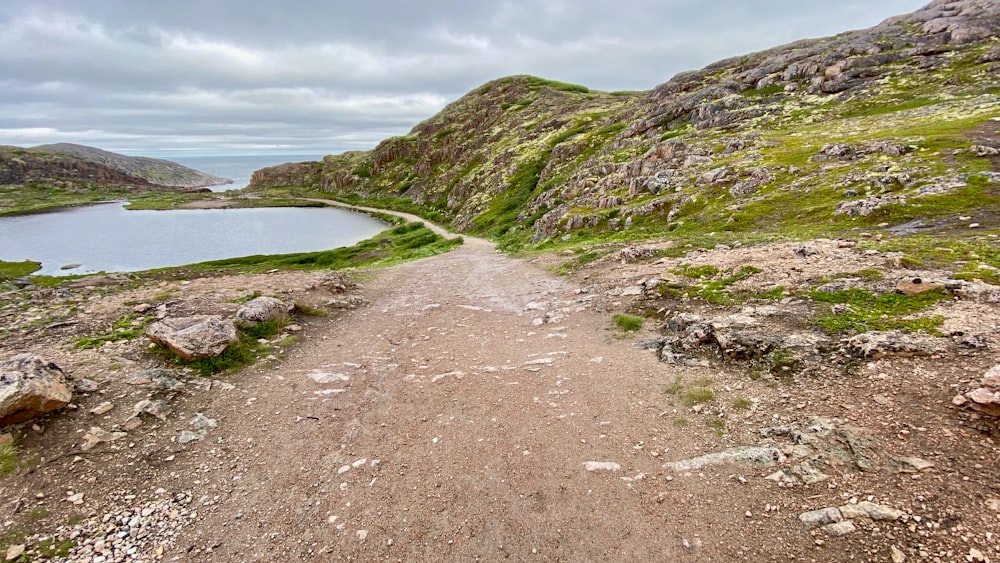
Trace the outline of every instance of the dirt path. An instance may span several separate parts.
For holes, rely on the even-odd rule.
[[[490,245],[473,241],[454,252],[380,272],[365,291],[375,303],[337,320],[327,333],[310,335],[281,365],[242,376],[239,386],[248,396],[213,409],[227,430],[218,454],[234,472],[216,483],[225,495],[220,507],[177,546],[186,550],[213,548],[218,560],[303,560],[342,559],[462,560],[540,557],[544,560],[670,560],[739,551],[746,515],[735,482],[694,477],[689,484],[666,480],[660,456],[679,438],[663,417],[659,392],[670,373],[650,355],[636,353],[629,343],[612,337],[607,314],[595,312],[564,283],[530,264],[494,253]],[[621,471],[587,471],[584,464],[591,461],[620,463]],[[707,545],[700,554],[684,550],[683,542]]]
[[[662,363],[633,341],[657,336],[650,327],[627,337],[611,326],[611,314],[626,310],[640,281],[669,270],[668,264],[601,261],[573,278],[555,277],[537,263],[501,255],[487,241],[466,237],[464,245],[446,254],[362,275],[363,293],[371,305],[323,317],[298,317],[300,342],[238,374],[216,379],[188,379],[169,402],[173,412],[159,421],[152,417],[120,439],[81,453],[81,436],[95,425],[118,430],[150,387],[134,381],[163,363],[148,354],[140,338],[85,351],[59,345],[58,332],[45,339],[11,335],[5,345],[46,355],[99,387],[74,399],[78,406],[19,429],[15,438],[25,457],[39,464],[0,483],[0,505],[14,507],[0,532],[33,531],[32,548],[49,532],[76,539],[77,561],[119,561],[129,541],[101,560],[120,533],[137,535],[139,561],[518,560],[563,561],[888,561],[901,549],[907,560],[954,561],[991,550],[1000,531],[995,480],[997,445],[994,426],[950,404],[957,381],[970,381],[994,364],[993,354],[873,360],[854,373],[780,381],[755,376],[747,365],[706,359],[686,365]],[[141,287],[87,300],[86,327],[64,326],[65,336],[96,333],[138,303],[168,300],[171,314],[232,314],[238,296],[257,293],[323,305],[322,272],[276,272],[251,276],[208,277]],[[689,471],[666,469],[662,464],[736,446],[771,444],[788,452],[823,439],[818,416],[836,426],[832,442],[807,454],[830,475],[809,484],[784,485],[767,479],[778,467],[731,463]],[[830,243],[827,258],[808,264],[789,247],[724,251],[695,259],[720,264],[761,264],[764,276],[809,275],[810,267],[856,271],[884,258],[854,253]],[[802,525],[800,513],[872,500],[906,515],[889,523],[857,517],[844,537]],[[965,303],[967,325],[997,344],[994,305]],[[198,412],[218,422],[200,442],[180,443]],[[899,471],[895,458],[915,455],[931,462],[929,470]],[[711,388],[710,404],[691,406],[678,389]],[[807,431],[801,442],[763,434],[782,427]],[[857,457],[878,461],[876,470],[858,470]],[[90,411],[105,400],[116,405],[104,415]],[[50,531],[69,521],[83,521],[78,528]]]

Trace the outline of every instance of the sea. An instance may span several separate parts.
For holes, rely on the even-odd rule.
[[[195,156],[184,155],[178,156],[158,156],[157,158],[173,161],[193,169],[233,180],[231,184],[209,187],[214,191],[225,191],[233,189],[242,189],[248,185],[253,172],[259,169],[279,164],[294,162],[317,161],[322,159],[324,155],[292,154],[270,154],[266,155]]]

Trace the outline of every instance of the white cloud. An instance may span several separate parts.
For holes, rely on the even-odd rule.
[[[167,2],[36,0],[30,3],[0,3],[0,144],[33,144],[62,141],[140,149],[264,150],[268,147],[326,152],[370,147],[384,137],[404,133],[456,97],[487,81],[504,75],[528,73],[609,90],[651,88],[681,70],[697,68],[718,59],[806,37],[873,25],[888,15],[915,9],[926,0],[889,0],[875,4],[862,0],[843,0],[836,4],[778,0],[766,4],[720,0],[709,9],[691,0],[574,0],[507,0],[496,3],[463,3],[441,0],[418,3],[389,0],[350,3],[304,0],[293,9],[271,0],[174,0]]]

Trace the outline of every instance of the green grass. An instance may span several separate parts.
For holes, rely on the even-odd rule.
[[[721,418],[715,417],[711,417],[706,420],[706,426],[714,430],[716,436],[720,437],[723,435],[725,427],[725,421]]]
[[[530,199],[538,184],[540,174],[548,162],[552,150],[547,150],[524,161],[507,181],[507,189],[493,198],[485,211],[477,216],[471,223],[470,230],[475,233],[494,239],[501,238],[517,224],[517,219],[524,206]]]
[[[737,398],[732,404],[732,408],[736,410],[745,410],[749,409],[752,405],[752,403],[749,399],[745,398]]]
[[[682,403],[687,407],[691,407],[713,401],[715,398],[715,393],[710,387],[702,386],[696,386],[690,388],[684,392],[681,398]]]
[[[140,316],[134,313],[130,313],[121,317],[112,324],[109,331],[96,335],[77,338],[74,342],[75,346],[82,349],[92,349],[101,347],[104,343],[135,339],[143,335],[152,318],[148,316]]]
[[[753,297],[760,300],[782,300],[786,295],[786,288],[780,285],[771,289],[754,294]]]
[[[6,443],[0,444],[0,478],[5,477],[13,472],[17,468],[18,462],[16,445],[11,441]]]
[[[307,207],[311,208],[326,207],[324,203],[287,197],[240,198],[240,197],[231,198],[221,193],[214,194],[198,193],[167,193],[158,192],[139,194],[129,196],[129,202],[125,208],[129,210],[170,210],[183,208],[187,205],[203,202],[225,201],[229,208],[297,207]]]
[[[279,341],[275,343],[275,346],[280,348],[292,346],[300,341],[300,337],[296,335],[288,335]]]
[[[383,209],[408,213],[438,224],[447,225],[451,222],[452,218],[447,210],[427,205],[418,204],[409,199],[402,197],[383,197],[365,196],[356,193],[338,194],[332,194],[324,192],[318,192],[310,194],[302,194],[314,197],[325,198],[356,206]]]
[[[721,271],[713,265],[693,266],[686,264],[682,264],[672,270],[672,272],[698,281],[696,285],[689,286],[683,285],[663,285],[660,289],[661,295],[678,295],[686,292],[690,297],[698,298],[715,305],[731,305],[737,301],[728,288],[732,285],[763,271],[757,267],[746,265],[734,270]],[[775,288],[771,294],[767,293],[749,295],[746,297],[779,299],[784,293],[784,288]]]
[[[327,316],[328,312],[320,308],[313,307],[307,304],[295,302],[293,308],[293,313],[304,316],[321,317]]]
[[[643,325],[643,318],[626,314],[615,314],[612,319],[614,324],[621,330],[625,332],[634,332],[640,330]]]
[[[170,363],[179,367],[189,367],[202,377],[220,373],[232,373],[241,368],[252,364],[271,350],[270,346],[257,342],[261,339],[269,339],[280,333],[283,328],[288,325],[288,320],[277,320],[263,323],[247,328],[238,328],[238,341],[228,346],[219,356],[191,361],[187,361],[177,356],[168,349],[158,346],[154,349],[154,353]]]
[[[227,300],[227,302],[239,304],[245,304],[254,299],[262,296],[262,292],[256,290],[247,294],[233,299]]]
[[[75,541],[71,540],[66,540],[58,541],[53,538],[46,538],[39,541],[34,547],[34,551],[38,553],[41,558],[46,559],[63,558],[68,556],[70,551],[77,545]]]
[[[683,390],[684,386],[683,376],[679,375],[676,375],[672,383],[665,386],[663,392],[670,395],[677,395]]]
[[[543,87],[547,87],[559,91],[574,93],[588,93],[591,91],[588,87],[576,84],[555,81],[533,76],[526,76],[525,81],[530,89],[537,90]]]
[[[204,262],[178,268],[164,269],[180,272],[188,271],[214,273],[261,273],[272,269],[291,270],[322,270],[369,266],[385,266],[442,253],[462,244],[462,238],[447,239],[433,232],[421,223],[407,223],[384,232],[371,239],[363,241],[353,246],[324,251],[276,255],[257,255]]]
[[[773,84],[764,88],[747,90],[742,93],[744,96],[758,98],[768,97],[780,93],[784,91],[784,87],[780,84]]]
[[[688,264],[682,264],[670,271],[676,274],[695,279],[712,278],[718,274],[720,270],[716,267],[712,265],[695,266]]]
[[[901,330],[907,332],[923,331],[936,334],[944,319],[940,316],[907,318],[940,302],[952,298],[942,290],[930,291],[914,296],[909,296],[895,292],[876,295],[865,289],[856,288],[835,292],[810,291],[809,297],[822,305],[812,323],[832,335],[855,334],[872,331]],[[845,310],[835,314],[832,305],[846,305]]]
[[[27,276],[41,268],[41,263],[32,261],[12,262],[0,261],[0,280],[4,280]]]

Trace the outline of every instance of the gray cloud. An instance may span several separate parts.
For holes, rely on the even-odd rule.
[[[31,145],[52,142],[77,142],[134,154],[223,153],[326,153],[370,147],[383,137],[404,133],[455,98],[489,80],[510,74],[534,74],[605,90],[648,89],[676,74],[720,59],[793,41],[874,25],[886,17],[920,8],[924,0],[846,0],[836,3],[804,0],[719,0],[709,5],[695,0],[553,0],[488,2],[376,0],[350,3],[313,0],[289,3],[255,0],[173,0],[169,2],[42,0],[0,5],[0,144]]]

